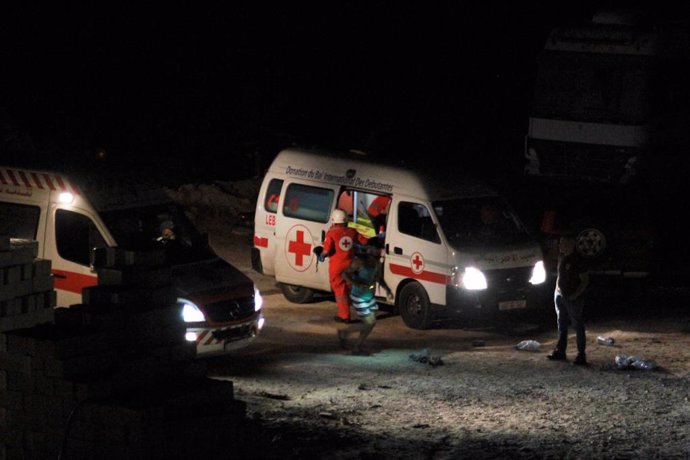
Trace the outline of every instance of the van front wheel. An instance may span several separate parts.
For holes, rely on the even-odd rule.
[[[401,291],[398,306],[403,322],[409,327],[413,329],[428,329],[432,319],[430,303],[427,293],[420,284],[414,282],[405,286]]]
[[[299,304],[311,302],[313,299],[314,291],[308,288],[296,285],[280,283],[280,287],[284,296],[288,301]]]

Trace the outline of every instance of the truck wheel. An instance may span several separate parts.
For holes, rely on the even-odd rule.
[[[432,319],[430,303],[427,293],[420,284],[414,282],[405,286],[400,293],[399,303],[397,305],[404,323],[409,327],[413,329],[428,329]]]
[[[280,283],[280,287],[284,296],[288,301],[299,304],[311,302],[313,299],[314,291],[308,288],[296,285]]]

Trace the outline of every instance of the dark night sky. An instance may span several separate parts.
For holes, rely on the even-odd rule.
[[[4,78],[0,115],[4,155],[22,150],[21,157],[90,159],[103,147],[111,159],[129,159],[157,166],[167,157],[189,173],[214,174],[220,180],[252,173],[249,153],[259,151],[264,162],[289,143],[369,150],[375,155],[434,158],[450,154],[470,162],[473,152],[484,151],[519,162],[530,89],[534,60],[550,26],[588,14],[592,3],[543,1],[513,2],[436,2],[431,6],[402,6],[393,1],[371,6],[366,2],[290,3],[285,4],[228,2],[204,7],[188,2],[156,8],[137,6],[136,12],[116,3],[109,8],[87,9],[19,7],[4,16],[2,57]]]

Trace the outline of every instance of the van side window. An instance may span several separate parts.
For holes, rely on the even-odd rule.
[[[283,184],[283,180],[279,179],[272,179],[269,184],[267,188],[265,197],[264,208],[267,212],[276,213],[278,209],[279,199]]]
[[[438,233],[427,208],[421,204],[408,202],[401,202],[398,206],[398,229],[401,233],[429,241],[435,243],[440,243],[440,239]]]
[[[0,202],[0,234],[8,235],[13,238],[30,239],[36,239],[40,213],[40,208],[37,206]]]
[[[90,218],[84,215],[70,211],[58,209],[55,216],[55,230],[57,251],[62,258],[75,262],[82,265],[89,265],[90,261],[90,253],[93,248],[106,246],[104,239]]]
[[[328,222],[334,197],[334,191],[329,189],[298,184],[290,184],[285,194],[285,201],[282,209],[284,216],[324,223]]]

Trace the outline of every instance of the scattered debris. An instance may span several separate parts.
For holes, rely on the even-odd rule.
[[[626,369],[649,370],[656,370],[658,366],[655,361],[642,358],[636,356],[620,355],[615,356],[615,364],[618,369]]]
[[[534,340],[523,340],[517,344],[515,348],[519,350],[528,351],[539,351],[541,347],[541,345],[538,341]]]
[[[444,364],[440,356],[432,356],[430,350],[427,348],[425,348],[418,353],[413,353],[409,355],[410,359],[417,362],[423,363],[427,363],[433,366],[443,365]]]
[[[267,398],[279,400],[288,400],[292,399],[287,395],[283,394],[275,394],[264,391],[262,391],[257,393],[257,396],[265,397]]]

